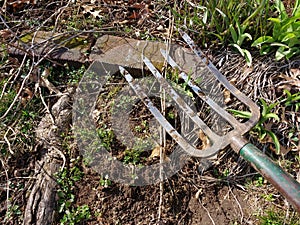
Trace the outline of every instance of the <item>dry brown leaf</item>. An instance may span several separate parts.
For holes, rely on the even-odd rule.
[[[0,30],[0,37],[1,35],[4,40],[5,40],[9,39],[12,35],[12,32],[10,30],[6,29],[2,30]]]
[[[161,147],[160,146],[156,146],[152,151],[151,156],[150,154],[150,158],[159,157],[160,155],[160,149]]]
[[[37,4],[37,0],[8,0],[7,3],[7,5],[12,6],[14,11],[16,11],[21,9],[25,6],[24,5],[28,4],[26,5],[30,4],[34,5]]]
[[[85,14],[89,13],[95,18],[103,18],[103,17],[100,13],[103,11],[99,10],[95,10],[94,6],[88,5],[82,5],[82,7],[84,10],[83,9],[83,14]]]
[[[209,139],[204,133],[202,130],[199,130],[198,137],[201,141],[201,146],[197,148],[203,150],[211,146],[210,143]]]
[[[226,89],[226,90],[223,91],[224,99],[224,103],[227,104],[230,102],[231,102],[232,98],[231,100],[231,95],[230,91]]]
[[[160,157],[160,153],[161,145],[160,147],[159,145],[155,147],[152,151],[151,155],[148,157],[153,158],[158,158]],[[162,149],[163,160],[168,162],[170,161],[169,157],[166,156],[164,149]]]

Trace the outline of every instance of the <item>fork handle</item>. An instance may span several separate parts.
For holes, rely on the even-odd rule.
[[[293,205],[299,214],[300,212],[300,183],[295,180],[291,175],[286,172],[279,166],[256,147],[252,143],[248,143],[240,149],[239,154],[247,161],[265,178]]]

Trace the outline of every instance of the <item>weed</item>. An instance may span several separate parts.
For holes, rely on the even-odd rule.
[[[125,149],[123,162],[127,164],[131,164],[129,163],[136,165],[140,163],[143,159],[142,154],[145,150],[153,148],[152,147],[152,143],[148,140],[143,140],[144,139],[140,138],[138,139],[137,139],[132,148]]]
[[[141,151],[138,149],[133,148],[131,149],[127,149],[125,150],[124,163],[128,164],[130,163],[135,165],[139,163],[140,162],[140,158],[142,151]]]
[[[111,180],[109,179],[108,175],[105,176],[100,178],[99,184],[104,187],[106,188],[112,184]]]
[[[254,181],[254,185],[257,187],[262,187],[264,183],[264,178],[262,176],[258,176]]]
[[[264,215],[260,216],[258,216],[259,222],[260,225],[281,225],[285,224],[294,225],[298,225],[300,224],[299,219],[296,215],[287,216],[285,213],[286,212],[279,211],[281,212],[277,212],[273,210],[267,210]]]
[[[270,4],[269,1],[263,0],[253,1],[247,0],[239,1],[235,0],[223,1],[199,1],[195,4],[188,3],[185,1],[184,6],[185,10],[179,13],[174,7],[172,10],[176,23],[180,26],[185,25],[189,30],[199,31],[197,39],[202,40],[202,44],[206,43],[206,40],[209,40],[217,38],[223,45],[229,42],[234,43],[233,36],[230,36],[230,27],[239,24],[245,31],[246,27],[253,38],[255,38],[265,33],[268,28],[267,26],[267,17],[269,13]],[[245,32],[240,32],[241,36]]]
[[[284,101],[285,106],[288,107],[295,106],[295,112],[298,112],[300,105],[300,92],[294,93],[296,94],[291,94],[288,90],[284,90],[284,94],[285,93],[287,97],[282,100],[283,103]]]
[[[50,73],[49,80],[50,81],[54,84],[59,85],[61,85],[61,82],[68,83],[66,84],[74,85],[78,84],[86,70],[85,66],[83,65],[78,69],[75,68],[70,66],[67,64],[65,64],[63,69],[58,69],[54,70],[53,67],[47,64],[43,65],[47,68],[49,68]]]
[[[251,54],[247,49],[243,49],[242,46],[245,39],[247,38],[250,40],[252,40],[252,36],[248,33],[245,32],[247,25],[242,25],[236,18],[236,29],[231,23],[229,27],[229,28],[233,42],[232,44],[229,44],[238,50],[241,55],[245,58],[248,65],[250,66],[252,63],[252,58]]]
[[[273,119],[277,121],[279,121],[280,120],[277,114],[273,113],[272,112],[272,111],[277,104],[278,106],[278,102],[267,105],[267,104],[264,99],[260,99],[261,105],[262,105],[262,109],[261,116],[258,122],[251,131],[258,136],[260,140],[262,140],[268,135],[271,137],[274,143],[276,149],[276,153],[279,154],[280,152],[280,144],[278,139],[275,133],[265,128],[265,124],[269,119]],[[251,116],[251,112],[246,111],[242,111],[230,109],[229,112],[234,113],[232,114],[238,117],[241,118],[249,119]]]
[[[19,206],[17,205],[10,205],[5,215],[5,217],[4,222],[10,220],[12,217],[17,216],[21,216],[22,214],[22,212]]]
[[[56,175],[57,179],[57,182],[60,187],[57,192],[59,197],[58,204],[59,206],[58,211],[61,216],[60,223],[61,225],[70,224],[75,224],[83,220],[90,218],[90,211],[88,206],[86,205],[74,207],[73,205],[75,201],[74,187],[75,183],[81,179],[84,173],[76,166],[72,166],[74,167],[68,169],[64,167],[64,170],[60,172]]]
[[[109,150],[111,149],[111,146],[113,141],[114,135],[113,130],[109,129],[104,126],[103,128],[99,128],[98,131],[97,129],[98,135],[101,141],[100,145],[106,149]]]
[[[82,221],[85,220],[89,219],[91,216],[90,210],[88,206],[86,205],[81,205],[83,206],[79,206],[76,208],[71,209],[71,211],[67,210],[64,215],[63,217],[60,221],[60,225],[73,225],[77,224]]]
[[[296,0],[293,11],[291,17],[287,13],[283,3],[279,0],[275,0],[275,7],[278,13],[278,18],[269,18],[268,20],[273,23],[273,29],[272,36],[263,35],[253,42],[252,46],[260,48],[260,52],[262,55],[267,54],[272,50],[276,50],[275,57],[276,60],[280,60],[283,58],[289,59],[294,56],[300,53],[299,45],[300,33],[300,20],[299,22],[300,14],[300,1]]]

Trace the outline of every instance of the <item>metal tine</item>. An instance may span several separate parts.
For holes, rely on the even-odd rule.
[[[152,102],[147,95],[142,89],[135,81],[134,83],[134,79],[122,66],[118,66],[121,73],[125,78],[129,84],[130,86],[139,97],[153,115],[169,134],[179,145],[185,151],[189,154],[198,157],[209,157],[217,153],[219,149],[224,146],[221,145],[222,141],[220,141],[215,143],[210,147],[204,150],[200,150],[195,148],[186,141],[173,127],[153,104]]]
[[[247,122],[243,123],[244,127],[248,127],[250,128],[255,125],[258,121],[260,116],[260,111],[258,106],[249,98],[232,85],[230,83],[224,75],[220,73],[220,72],[213,64],[203,53],[196,45],[189,35],[182,31],[182,30],[178,29],[178,30],[182,37],[189,46],[193,51],[208,67],[213,73],[213,74],[216,78],[218,80],[238,99],[242,102],[249,106],[250,110],[252,113],[251,117]]]
[[[160,48],[161,53],[164,57],[167,62],[174,68],[177,68],[180,72],[179,77],[183,79],[194,92],[196,94],[204,101],[215,111],[223,118],[229,122],[235,129],[241,129],[244,125],[238,121],[229,113],[212,99],[204,93],[203,92],[200,87],[196,85],[192,78],[190,78],[173,59],[169,56],[165,50],[161,49]]]
[[[213,141],[220,140],[221,137],[219,136],[210,129],[197,115],[189,106],[177,93],[172,87],[164,78],[160,73],[154,66],[147,57],[143,57],[143,60],[152,73],[157,79],[160,83],[164,89],[173,99],[180,107],[192,120],[209,138]]]

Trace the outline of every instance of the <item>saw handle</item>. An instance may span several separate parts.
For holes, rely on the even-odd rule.
[[[251,143],[247,143],[244,147],[240,149],[239,154],[247,161],[266,179],[294,206],[298,213],[300,213],[300,184],[279,166],[275,163],[261,151]]]

